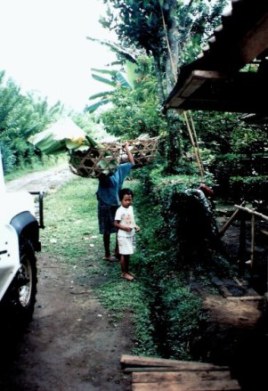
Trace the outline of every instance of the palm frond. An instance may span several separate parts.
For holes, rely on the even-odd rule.
[[[92,74],[92,77],[96,80],[103,83],[110,85],[113,87],[117,86],[116,85],[114,81],[100,76],[95,74]]]
[[[109,99],[103,99],[105,100],[101,100],[97,102],[96,103],[86,107],[85,110],[86,111],[90,113],[92,113],[98,109],[100,107],[111,102],[110,101]]]
[[[127,88],[131,88],[131,86],[129,82],[128,82],[126,78],[121,72],[117,72],[116,77],[116,82],[120,84],[122,87]]]
[[[107,97],[113,94],[114,94],[114,90],[109,90],[111,91],[105,91],[89,96],[91,97],[87,98],[91,100],[99,98]]]
[[[113,70],[109,69],[111,70],[105,69],[91,68],[91,71],[96,72],[102,74],[108,74],[112,76],[114,76],[114,74],[118,71]]]
[[[137,62],[135,56],[126,49],[123,47],[112,42],[107,40],[103,40],[91,37],[88,36],[87,39],[93,41],[93,42],[97,42],[108,47],[122,58],[131,62],[135,63]]]

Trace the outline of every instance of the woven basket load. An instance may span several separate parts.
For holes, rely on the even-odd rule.
[[[128,161],[128,158],[121,143],[110,142],[108,143],[102,143],[100,147],[96,148],[89,148],[82,151],[81,150],[73,151],[70,156],[69,162],[70,170],[75,174],[84,177],[98,178],[100,174],[105,173],[107,174],[107,170],[113,172],[118,164]],[[158,137],[147,139],[137,139],[129,141],[129,149],[133,155],[136,165],[140,167],[152,161],[157,151],[158,141]]]
[[[129,141],[130,150],[134,157],[135,163],[138,166],[142,166],[146,164],[151,162],[155,157],[157,151],[158,145],[158,137],[154,137],[156,138],[144,139],[137,139]],[[121,159],[122,161],[122,156]]]

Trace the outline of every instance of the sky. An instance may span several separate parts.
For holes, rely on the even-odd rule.
[[[98,21],[100,16],[105,14],[105,7],[102,0],[0,0],[0,70],[5,70],[7,77],[11,78],[21,88],[22,92],[33,92],[47,99],[50,104],[55,104],[59,99],[68,108],[81,112],[89,102],[87,97],[106,89],[105,85],[91,78],[91,68],[103,68],[115,58],[111,51],[106,46],[87,40],[87,36],[115,41],[115,36],[103,28]]]

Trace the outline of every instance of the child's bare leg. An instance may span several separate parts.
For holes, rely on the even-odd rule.
[[[118,238],[116,233],[116,239],[115,243],[114,256],[119,259],[120,259],[119,249],[118,242]]]
[[[108,258],[109,258],[111,254],[110,253],[110,234],[108,233],[104,233],[103,236],[103,240],[105,253],[105,257]]]
[[[129,273],[129,257],[130,259],[129,255],[124,255],[125,261],[125,272],[128,273]]]
[[[121,255],[120,258],[120,262],[122,274],[122,277],[130,281],[133,280],[133,276],[132,275],[128,273],[129,263],[129,255]]]
[[[126,273],[125,261],[125,257],[124,255],[120,255],[120,263],[122,274],[125,273]]]
[[[125,259],[126,265],[126,269],[128,274],[134,278],[135,276],[133,273],[129,272],[129,270],[130,256],[128,255],[124,257],[127,257],[126,261]]]

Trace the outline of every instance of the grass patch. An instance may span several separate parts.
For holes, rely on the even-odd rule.
[[[45,197],[44,206],[44,211],[45,229],[42,233],[42,244],[46,251],[64,258],[65,261],[71,264],[75,264],[79,258],[84,257],[91,253],[97,256],[96,251],[98,252],[99,248],[100,235],[98,235],[97,212],[97,207],[95,194],[97,185],[96,180],[86,178],[76,177],[66,184],[56,193],[50,194]]]

